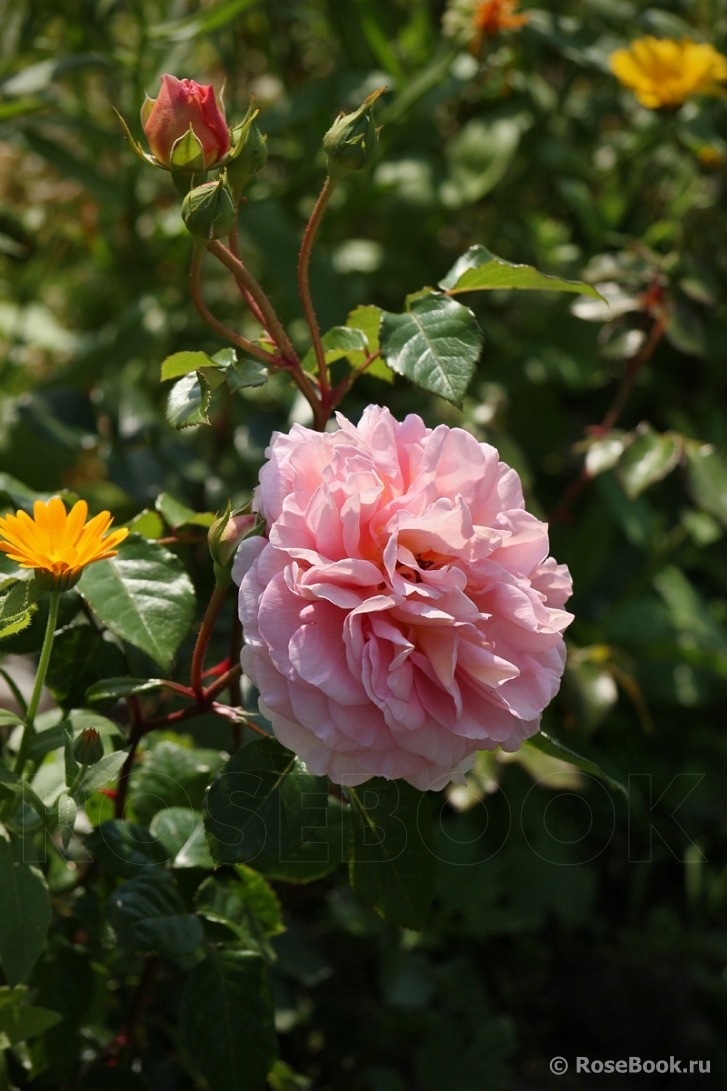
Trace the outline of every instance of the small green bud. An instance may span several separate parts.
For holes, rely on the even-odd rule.
[[[386,88],[381,88],[371,94],[357,110],[349,114],[341,114],[324,136],[323,145],[328,161],[329,176],[334,183],[351,171],[364,168],[371,162],[378,148],[378,133],[373,116],[373,104]]]
[[[181,214],[188,231],[195,237],[207,242],[228,236],[234,226],[236,217],[236,210],[234,201],[225,177],[221,175],[218,181],[207,183],[191,190],[183,201]]]
[[[231,569],[237,549],[241,542],[254,531],[259,522],[256,514],[247,512],[243,509],[232,511],[228,501],[227,509],[211,526],[208,532],[208,545],[214,564],[215,575],[217,582],[229,582]]]
[[[232,132],[232,150],[227,168],[227,176],[234,196],[238,201],[242,192],[254,174],[259,172],[267,164],[268,152],[266,138],[260,131],[255,120],[257,111]],[[239,139],[239,145],[235,145],[236,135]]]
[[[91,728],[82,731],[75,741],[73,748],[73,758],[81,765],[93,765],[100,761],[104,753],[104,747],[99,732]]]

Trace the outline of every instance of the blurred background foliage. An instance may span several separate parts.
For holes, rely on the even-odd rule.
[[[553,554],[572,568],[575,590],[566,682],[543,725],[623,779],[638,773],[630,809],[596,782],[543,756],[483,760],[465,788],[452,789],[439,821],[440,888],[430,924],[422,934],[397,930],[357,901],[341,875],[307,887],[277,886],[288,930],[273,939],[275,999],[282,1054],[271,1087],[358,1091],[481,1091],[576,1086],[575,1076],[550,1077],[550,1056],[712,1058],[711,1087],[727,1077],[727,838],[725,702],[727,695],[727,469],[727,212],[727,115],[723,99],[689,100],[679,111],[646,111],[609,73],[607,55],[637,35],[690,36],[727,51],[725,0],[673,0],[656,8],[633,0],[555,0],[527,10],[527,25],[476,45],[441,34],[442,2],[424,0],[0,0],[0,472],[44,493],[66,488],[124,521],[153,506],[162,492],[201,512],[247,500],[272,430],[306,418],[306,410],[280,376],[233,399],[223,386],[214,396],[211,427],[174,433],[165,422],[159,363],[172,351],[222,348],[188,303],[189,244],[169,175],[140,165],[125,145],[112,106],[136,122],[145,91],[154,96],[163,71],[222,85],[229,119],[240,119],[254,93],[271,154],[239,217],[243,254],[277,307],[297,348],[308,347],[295,289],[296,250],[325,172],[320,140],[335,115],[383,84],[381,152],[373,169],[340,184],[323,225],[311,272],[321,327],[341,323],[358,302],[400,311],[406,293],[437,282],[466,247],[479,242],[506,259],[603,285],[611,306],[551,294],[488,292],[469,298],[486,335],[481,366],[461,412],[398,381],[362,378],[342,407],[354,420],[371,401],[471,430],[520,470],[533,512],[552,515]],[[114,1036],[137,995],[140,968],[102,945],[91,900],[64,894],[63,876],[51,881],[62,909],[31,984],[41,1002],[65,1014],[12,1075],[21,1086],[70,1088],[75,1056],[90,1057]],[[165,964],[124,1074],[93,1068],[83,1088],[193,1088],[179,1033],[177,971]],[[594,433],[653,323],[657,308],[666,330],[637,379],[614,432]],[[210,262],[205,274],[207,297],[221,318],[244,326],[234,285]],[[175,546],[193,575],[202,607],[212,585],[205,545]],[[227,728],[201,719],[176,744],[228,748]],[[2,650],[20,655],[36,647],[26,631]],[[233,610],[230,603],[217,639],[225,655]],[[640,1075],[608,1085],[649,1087],[658,1078]],[[69,675],[61,662],[51,683],[61,698]],[[568,493],[586,458],[590,479]]]

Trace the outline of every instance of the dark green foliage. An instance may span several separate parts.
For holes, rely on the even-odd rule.
[[[49,605],[0,553],[0,684],[14,684],[0,714],[0,1086],[26,1091],[314,1091],[540,1091],[573,1078],[574,1057],[710,1057],[713,1086],[727,1081],[727,839],[725,709],[727,698],[727,214],[727,114],[720,98],[692,98],[683,109],[647,111],[609,73],[608,53],[643,33],[706,40],[727,54],[724,8],[717,0],[527,5],[528,25],[480,43],[441,36],[442,1],[337,0],[98,3],[40,0],[0,8],[0,509],[13,511],[65,490],[134,530],[116,558],[89,567],[75,589],[62,595],[47,688],[56,707],[41,706],[23,782],[12,770],[32,666],[44,636]],[[322,223],[311,262],[311,287],[333,385],[382,349],[340,405],[355,422],[368,402],[467,429],[520,472],[529,509],[550,522],[552,553],[575,578],[565,682],[536,735],[514,756],[480,754],[465,783],[434,794],[378,779],[348,791],[313,775],[279,743],[243,726],[257,695],[233,681],[216,695],[227,711],[186,717],[193,641],[214,584],[205,534],[218,512],[247,505],[272,432],[308,418],[292,382],[209,329],[188,301],[191,248],[169,173],[145,166],[126,145],[114,105],[143,143],[138,111],[166,71],[225,88],[227,119],[239,123],[256,95],[255,165],[239,215],[241,255],[276,307],[308,376],[318,373],[297,295],[296,265],[302,233],[324,178],[323,134],[379,86],[375,161],[340,182]],[[204,299],[219,320],[253,341],[261,333],[233,282],[209,254],[203,264]],[[215,624],[202,684],[212,685],[239,651],[232,590]],[[65,753],[85,729],[98,729],[105,756],[83,779]],[[551,1077],[547,1062],[560,1053],[572,1063],[566,1078]],[[159,729],[135,737],[140,717]]]

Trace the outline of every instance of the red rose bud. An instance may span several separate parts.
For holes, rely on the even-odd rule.
[[[73,756],[80,765],[92,765],[100,761],[104,753],[104,747],[99,732],[91,728],[82,731],[75,741],[73,748]]]
[[[161,88],[156,101],[147,97],[141,111],[142,124],[152,153],[161,164],[169,169],[198,173],[214,165],[230,148],[230,135],[221,98],[217,98],[211,85],[200,85],[193,80],[182,79],[166,74],[161,77]]]

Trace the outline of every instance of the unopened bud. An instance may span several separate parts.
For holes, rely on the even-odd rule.
[[[230,581],[230,573],[236,552],[241,542],[252,533],[259,524],[257,515],[243,510],[232,511],[228,502],[227,509],[211,526],[208,532],[208,542],[210,553],[214,563],[214,569],[217,582],[226,583]]]
[[[228,236],[234,226],[236,217],[236,210],[232,195],[223,174],[218,181],[207,183],[191,190],[183,201],[181,214],[188,231],[195,237],[208,242]]]
[[[349,114],[341,114],[328,131],[323,140],[323,145],[328,161],[329,176],[334,183],[350,171],[362,169],[370,163],[378,149],[378,133],[373,116],[373,104],[386,88],[381,88],[371,94],[357,110]]]
[[[73,748],[73,756],[78,763],[86,766],[95,764],[100,761],[104,753],[104,747],[99,732],[93,728],[89,728],[82,731],[75,741]]]
[[[252,117],[243,122],[232,134],[233,143],[227,168],[227,176],[234,197],[239,200],[240,195],[254,174],[259,172],[266,165],[268,154],[266,139],[260,131],[255,120],[256,110]],[[239,145],[235,145],[235,137],[239,136]]]

